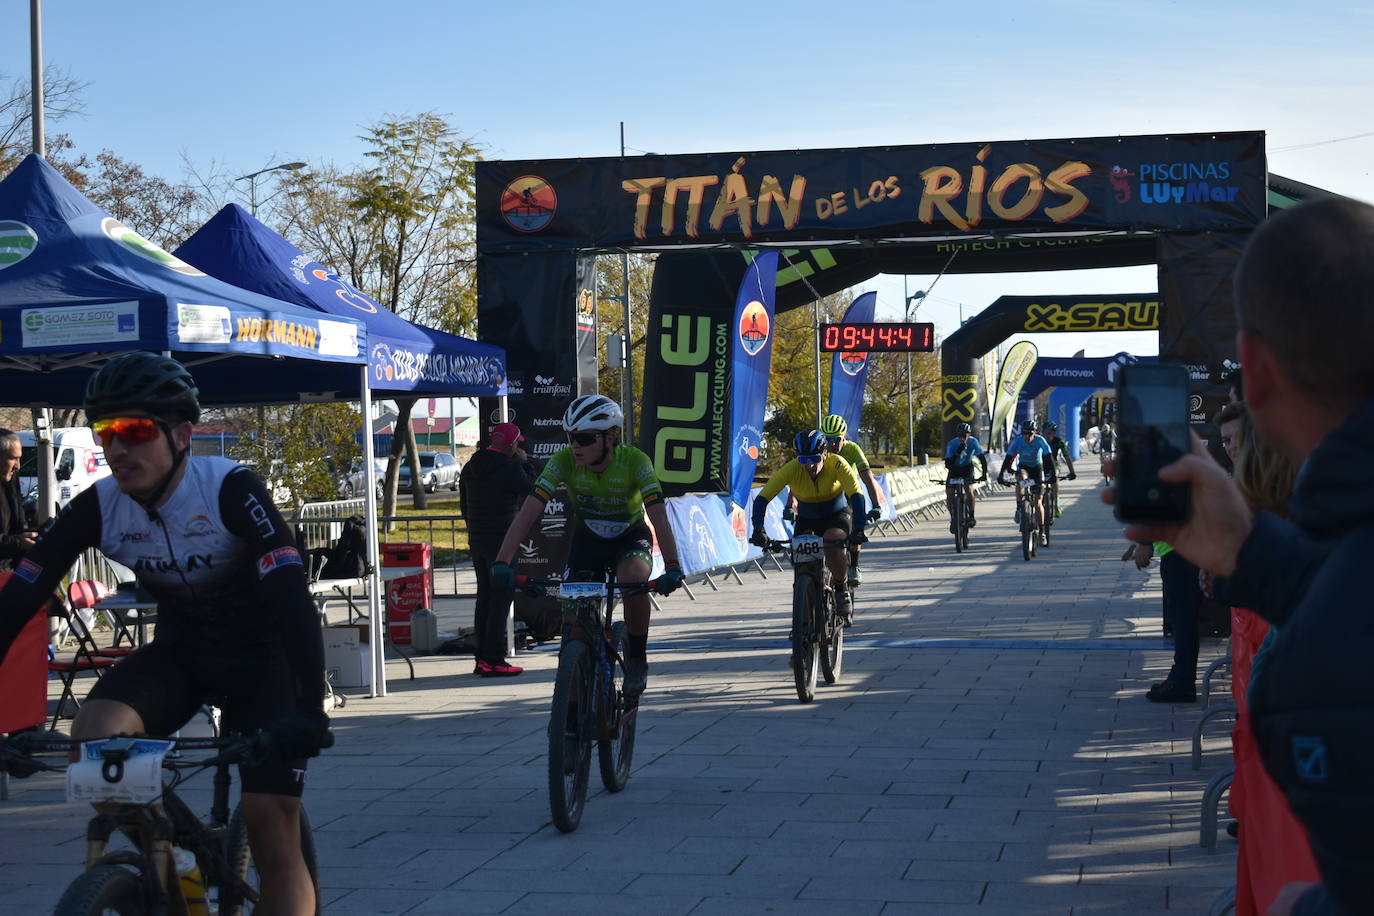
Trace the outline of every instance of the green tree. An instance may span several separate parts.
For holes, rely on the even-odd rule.
[[[772,359],[764,430],[765,435],[764,454],[760,461],[760,469],[773,470],[790,459],[793,436],[800,430],[815,427],[819,419],[817,415],[816,322],[813,306],[809,304],[775,315]],[[820,300],[820,322],[838,321],[853,300],[853,293],[847,290]],[[828,405],[830,366],[827,354],[820,362],[820,394],[822,411]]]
[[[475,250],[475,165],[484,147],[459,132],[438,114],[424,113],[411,116],[385,118],[371,125],[361,137],[370,166],[353,172],[329,166],[294,173],[283,179],[289,191],[281,211],[289,231],[344,279],[402,317],[454,333],[473,334],[476,326]],[[397,399],[399,417],[385,486],[384,515],[393,513],[401,452],[411,464],[415,507],[426,507],[410,420],[415,398]]]
[[[628,292],[630,307],[630,324],[628,331],[630,350],[631,378],[629,403],[623,405],[631,416],[632,430],[639,431],[637,405],[642,404],[646,337],[652,277],[656,254],[632,253],[627,255],[624,266],[618,254],[598,257],[597,288],[597,314],[598,345],[600,349],[599,392],[621,401],[623,369],[607,365],[605,354],[606,341],[625,327],[624,308],[620,299],[623,287],[623,277],[628,276]]]
[[[288,515],[303,502],[337,499],[339,478],[360,450],[355,437],[359,424],[359,412],[350,404],[291,404],[263,408],[266,422],[261,433],[254,410],[240,410],[232,412],[239,437],[230,457],[252,466],[274,491],[285,491],[287,498],[280,507]]]

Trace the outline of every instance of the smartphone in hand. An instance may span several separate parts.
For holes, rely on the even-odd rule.
[[[1173,462],[1189,451],[1189,374],[1185,366],[1137,363],[1121,367],[1117,376],[1117,408],[1118,412],[1115,517],[1124,522],[1183,522],[1189,514],[1189,491],[1187,485],[1162,483],[1158,477],[1158,469]]]

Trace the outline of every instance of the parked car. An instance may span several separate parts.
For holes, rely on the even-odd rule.
[[[461,466],[457,459],[447,452],[418,452],[422,485],[426,493],[433,493],[442,486],[454,491],[458,489]],[[407,492],[412,488],[409,463],[402,460],[400,467],[398,481],[398,492]]]
[[[365,475],[363,471],[364,459],[358,458],[350,466],[348,472],[339,484],[339,493],[341,498],[350,499],[363,496],[366,486]],[[387,463],[385,459],[374,458],[373,486],[378,500],[382,499]]]

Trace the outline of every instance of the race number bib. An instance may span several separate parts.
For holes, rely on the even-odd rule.
[[[796,535],[792,540],[792,546],[791,561],[793,565],[798,565],[816,562],[823,558],[823,539],[817,535]]]
[[[130,742],[129,756],[120,767],[107,766],[99,751],[110,741],[128,739],[102,739],[82,743],[81,761],[69,765],[66,772],[67,801],[72,802],[107,802],[146,803],[158,799],[162,793],[162,761],[174,745],[171,740],[139,739]],[[113,782],[107,779],[107,775],[116,775],[117,770],[119,778]]]

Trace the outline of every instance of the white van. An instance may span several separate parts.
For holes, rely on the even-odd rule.
[[[52,431],[57,489],[55,500],[59,507],[65,506],[70,500],[102,478],[110,475],[103,448],[97,443],[91,430],[86,427],[59,428]],[[19,473],[20,492],[26,500],[36,489],[36,439],[32,431],[18,431],[22,447],[22,458]]]

